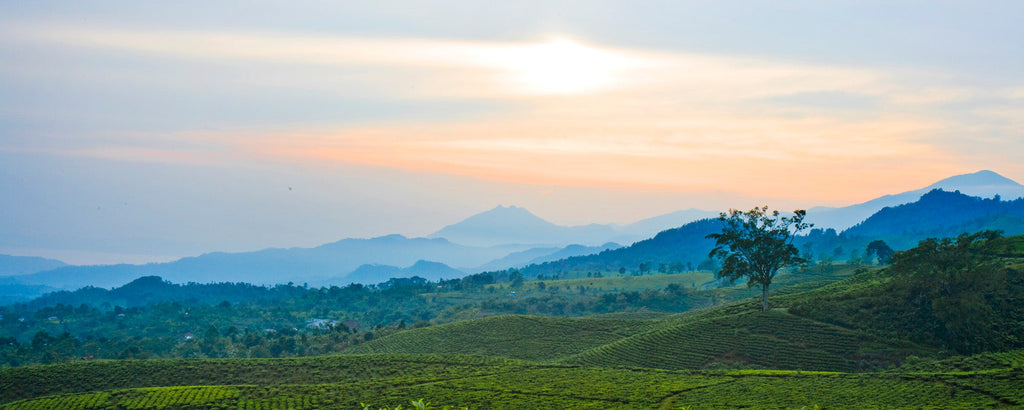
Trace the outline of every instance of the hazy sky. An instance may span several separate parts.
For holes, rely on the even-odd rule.
[[[523,206],[558,224],[625,223],[676,210],[744,208],[760,204],[782,209],[858,203],[886,194],[920,188],[945,177],[987,169],[1024,182],[1024,1],[593,1],[244,1],[82,1],[0,1],[0,253],[55,257],[73,263],[143,262],[220,251],[316,245],[344,238],[390,234],[423,235],[500,204]]]

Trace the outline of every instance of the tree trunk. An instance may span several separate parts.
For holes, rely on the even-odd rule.
[[[762,307],[762,311],[765,312],[769,309],[768,296],[768,290],[769,286],[766,282],[763,285]]]

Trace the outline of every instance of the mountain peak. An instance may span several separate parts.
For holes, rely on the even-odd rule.
[[[995,172],[988,170],[982,170],[977,172],[948,177],[921,189],[883,196],[866,202],[841,208],[816,207],[809,210],[807,221],[814,223],[815,227],[826,228],[834,228],[841,231],[851,227],[859,223],[885,207],[892,207],[917,201],[924,195],[938,189],[948,192],[959,192],[965,195],[983,198],[992,198],[997,195],[1004,200],[1013,200],[1024,196],[1024,186]]]
[[[457,223],[447,226],[427,237],[434,238],[445,238],[455,243],[478,246],[490,246],[512,244],[518,244],[562,246],[572,243],[599,243],[607,241],[614,236],[615,232],[610,226],[602,225],[572,226],[560,226],[538,217],[523,207],[500,205],[492,209],[469,217]]]
[[[432,238],[445,238],[459,242],[479,243],[497,234],[504,234],[506,240],[511,239],[518,241],[527,237],[526,232],[541,230],[545,231],[557,228],[557,226],[531,213],[527,209],[515,206],[507,206],[500,205],[492,209],[469,217],[455,224],[446,226],[434,234],[428,236]]]
[[[473,216],[490,215],[509,215],[528,216],[540,219],[541,218],[537,217],[525,208],[513,205],[507,206],[499,205],[494,208],[490,210],[481,213]]]
[[[1012,188],[1024,188],[1024,186],[995,172],[988,170],[982,170],[974,173],[959,175],[947,178],[937,182],[923,189],[929,191],[938,188],[943,188],[947,190],[951,188],[962,190],[972,188],[993,188],[997,187]]]

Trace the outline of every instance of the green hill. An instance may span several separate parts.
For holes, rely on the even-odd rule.
[[[923,241],[918,247],[897,254],[891,267],[881,272],[867,274],[804,294],[787,296],[781,300],[795,314],[888,338],[902,338],[921,344],[962,354],[1009,350],[1024,348],[1024,272],[1024,236],[990,239],[991,233],[982,232],[951,239]]]
[[[797,283],[774,293],[774,310],[760,313],[752,301],[746,300],[728,305],[645,321],[580,319],[509,316],[472,320],[396,333],[350,350],[359,353],[463,353],[592,366],[673,369],[751,368],[856,372],[884,370],[900,365],[907,356],[935,357],[954,352],[995,351],[1022,347],[1018,332],[1002,332],[1021,326],[1024,315],[1019,299],[1024,290],[1018,258],[1023,237],[988,239],[991,234],[962,235],[958,240],[925,241],[919,247],[900,254],[890,269],[866,270],[841,281],[809,280],[832,277],[805,271],[780,276],[779,285]],[[934,292],[928,301],[945,301],[946,305],[921,305],[907,292]],[[997,327],[967,326],[960,316],[979,315],[980,323],[995,323]],[[718,289],[724,299],[741,288]],[[944,270],[956,271],[954,277],[942,277]],[[956,329],[942,334],[934,329]]]
[[[694,369],[728,367],[852,372],[874,370],[887,367],[901,360],[903,356],[917,351],[846,329],[796,316],[779,309],[767,312],[745,309],[734,314],[724,314],[715,311],[698,313],[674,320],[675,323],[592,349],[567,359],[565,363],[601,366],[617,366],[671,369]]]
[[[514,315],[504,315],[409,330],[389,335],[349,349],[346,353],[444,353],[473,354],[539,361],[550,361],[571,355],[624,338],[651,326],[651,321],[622,319],[549,317]]]

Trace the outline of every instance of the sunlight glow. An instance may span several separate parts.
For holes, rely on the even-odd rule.
[[[513,78],[511,91],[516,93],[550,95],[575,95],[599,92],[614,87],[626,69],[636,66],[638,62],[632,61],[625,55],[580,44],[562,37],[545,43],[519,46],[510,49],[501,58],[503,66],[510,71]]]

